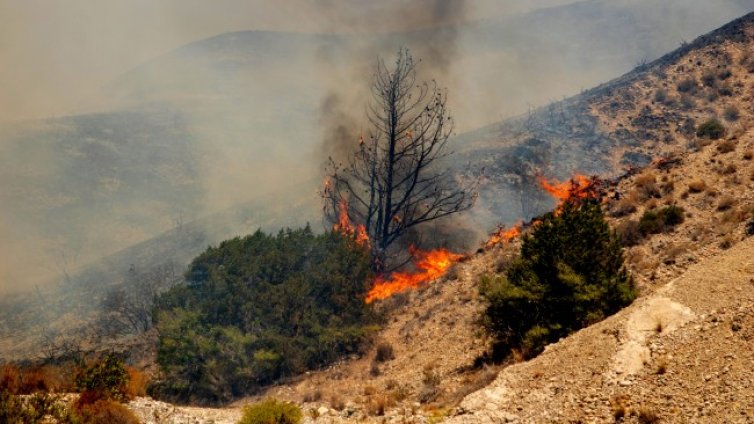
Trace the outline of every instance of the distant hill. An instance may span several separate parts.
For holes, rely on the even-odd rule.
[[[315,35],[252,31],[223,34],[184,46],[131,70],[107,86],[90,105],[92,114],[2,125],[0,208],[0,244],[10,254],[0,261],[0,290],[10,291],[36,284],[74,268],[170,229],[179,221],[187,222],[251,199],[292,182],[319,178],[326,157],[322,152],[322,116],[332,112],[322,105],[331,85],[365,84],[369,78],[368,66],[377,54],[391,54],[400,45],[407,45],[427,61],[434,50],[444,51],[449,69],[441,70],[440,83],[449,86],[454,115],[461,128],[471,129],[525,111],[528,105],[544,104],[626,72],[644,59],[650,59],[753,8],[752,1],[724,0],[712,3],[699,1],[592,0],[449,28],[377,36],[351,35]],[[510,207],[518,202],[507,186],[498,187],[484,195],[475,217],[482,232],[497,222],[514,220],[521,212]],[[492,127],[460,136],[459,149],[476,165],[511,153],[497,145],[477,144],[492,139],[504,139],[505,144],[526,142],[501,133]],[[574,155],[574,162],[553,160],[555,174],[562,177],[576,166],[586,172],[606,170],[604,163],[578,159],[578,149],[561,149],[561,153]],[[353,81],[341,78],[343,69],[365,67],[364,77]],[[500,174],[489,163],[488,175]]]

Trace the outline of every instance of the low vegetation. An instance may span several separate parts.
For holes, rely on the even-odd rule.
[[[599,202],[595,198],[582,201],[567,201],[558,212],[547,214],[528,236],[524,237],[520,258],[508,267],[504,275],[486,276],[481,281],[481,293],[488,303],[483,320],[485,326],[496,338],[498,355],[512,349],[520,350],[524,357],[531,357],[541,352],[545,345],[614,313],[632,302],[636,295],[633,280],[625,268],[621,242],[606,222]]]
[[[642,235],[646,236],[652,234],[659,234],[671,230],[677,225],[683,223],[684,219],[684,209],[675,205],[670,205],[659,209],[647,211],[641,217],[638,224],[638,229]]]
[[[716,140],[724,136],[726,131],[724,126],[718,119],[712,118],[699,125],[697,129],[696,135],[701,138],[705,138],[709,139]]]
[[[139,374],[125,366],[117,356],[109,354],[85,364],[75,365],[69,364],[65,367],[53,367],[49,366],[22,368],[6,364],[0,371],[0,423],[19,424],[53,422],[60,424],[139,424],[135,415],[121,403],[131,398],[130,376]],[[80,393],[74,402],[67,401],[55,392],[65,392],[76,391]]]
[[[302,422],[303,416],[301,409],[294,404],[287,402],[282,402],[273,399],[269,399],[255,404],[244,406],[242,416],[238,424],[297,424]]]
[[[158,299],[155,314],[156,326],[160,334],[157,357],[164,378],[151,388],[151,393],[162,398],[180,402],[221,403],[251,392],[283,376],[296,374],[328,364],[346,354],[358,352],[374,331],[375,315],[364,302],[371,275],[369,252],[353,240],[336,233],[316,235],[308,228],[282,231],[274,236],[259,231],[250,236],[229,240],[209,249],[194,260],[186,273],[186,282],[171,289]]]

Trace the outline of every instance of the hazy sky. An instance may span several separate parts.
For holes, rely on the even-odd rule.
[[[340,0],[59,0],[0,0],[0,121],[68,114],[105,84],[124,72],[154,57],[187,43],[225,32],[256,29],[313,32],[342,31],[387,31],[403,29],[391,24],[390,16],[401,11],[402,1]],[[466,19],[485,18],[520,12],[537,7],[569,3],[573,0],[469,0]],[[422,27],[433,18],[429,14],[412,17],[412,27]],[[431,3],[437,0],[410,0]]]

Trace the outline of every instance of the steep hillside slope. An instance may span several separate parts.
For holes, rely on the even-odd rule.
[[[594,134],[606,143],[599,147],[620,176],[609,188],[605,206],[613,224],[631,244],[626,254],[643,296],[619,314],[548,347],[538,358],[521,364],[507,365],[487,388],[459,399],[494,379],[497,370],[480,367],[475,359],[487,348],[475,322],[482,307],[476,291],[480,275],[497,272],[516,250],[515,244],[483,252],[456,266],[448,276],[427,288],[384,303],[392,312],[378,342],[391,345],[396,358],[375,363],[376,346],[365,355],[272,388],[263,394],[298,402],[321,422],[373,421],[420,422],[451,416],[451,422],[611,422],[620,417],[627,423],[658,416],[666,422],[749,422],[753,416],[748,327],[754,325],[752,279],[754,275],[752,227],[754,218],[754,123],[751,106],[750,58],[745,54],[754,44],[754,15],[749,15],[635,72],[564,103],[578,107],[564,110],[575,118],[590,117]],[[656,234],[638,235],[626,230],[644,215],[669,204],[684,208],[684,223]],[[563,157],[572,155],[565,140],[570,133],[547,132],[546,122],[535,119],[524,138],[535,132],[546,139],[540,143]],[[701,123],[717,116],[728,133],[716,141],[695,134]],[[567,160],[553,163],[566,175],[575,170]],[[589,136],[574,141],[588,145]],[[727,111],[736,107],[736,117]]]

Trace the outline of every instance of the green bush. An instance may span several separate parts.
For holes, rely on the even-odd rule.
[[[95,362],[86,368],[76,376],[75,386],[78,391],[82,393],[82,398],[88,401],[84,403],[90,403],[100,399],[112,399],[118,401],[122,401],[126,400],[126,393],[129,380],[129,375],[123,363],[118,357],[113,354],[107,354],[105,357]]]
[[[484,326],[495,336],[497,342],[496,351],[500,353],[519,348],[526,358],[538,354],[545,345],[616,312],[630,303],[636,296],[633,280],[624,267],[623,252],[620,241],[607,224],[598,201],[594,199],[579,202],[567,201],[559,212],[545,215],[542,221],[523,241],[520,258],[510,265],[504,275],[482,277],[480,292],[488,303],[483,319]]]
[[[721,138],[725,135],[725,128],[719,120],[713,118],[708,120],[701,124],[697,129],[696,135],[702,138],[706,138],[714,140]]]
[[[286,402],[279,402],[273,399],[268,399],[262,402],[250,405],[244,406],[242,417],[238,424],[299,424],[302,420],[302,413],[299,407],[292,403]]]
[[[331,363],[344,355],[358,352],[375,329],[376,315],[364,301],[371,276],[369,252],[351,239],[335,233],[316,235],[308,228],[282,231],[274,237],[259,231],[252,235],[227,241],[209,249],[194,260],[186,273],[186,282],[169,290],[156,301],[155,322],[160,335],[156,357],[165,378],[151,387],[150,394],[180,402],[220,403],[251,392],[284,376],[296,374]]]
[[[61,399],[59,395],[38,392],[28,396],[21,396],[15,395],[7,390],[0,390],[0,423],[6,424],[13,424],[42,423],[53,422],[61,424],[90,424],[82,422],[78,415],[68,409],[65,404]]]
[[[657,234],[665,232],[684,222],[684,209],[675,205],[671,205],[662,208],[656,211],[646,211],[640,219],[638,228],[642,235]]]

